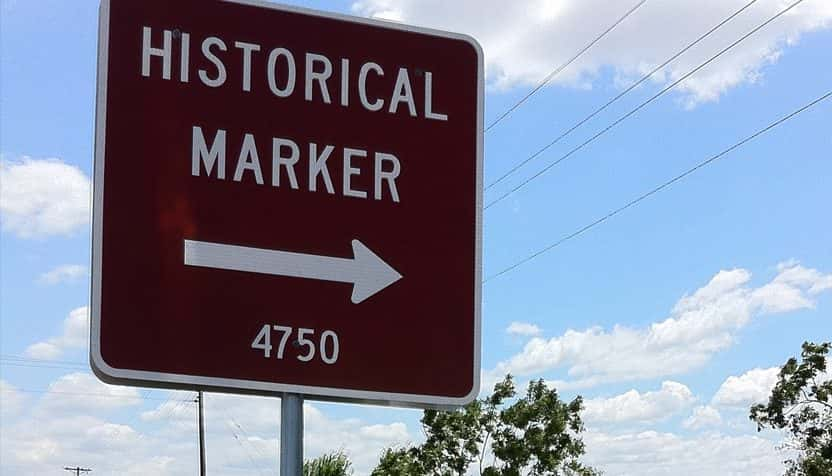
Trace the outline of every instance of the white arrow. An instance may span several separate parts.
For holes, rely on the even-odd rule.
[[[302,278],[349,283],[353,283],[352,302],[358,304],[402,278],[398,272],[358,240],[352,240],[353,258],[341,258],[289,252],[191,240],[185,239],[184,244],[184,265]]]

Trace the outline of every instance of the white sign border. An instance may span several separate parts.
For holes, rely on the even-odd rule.
[[[476,188],[475,260],[474,285],[474,348],[472,389],[467,395],[460,397],[368,391],[340,388],[282,384],[240,379],[210,377],[115,368],[108,365],[101,354],[100,336],[101,275],[106,117],[110,0],[101,0],[99,15],[99,38],[98,47],[93,196],[91,303],[90,320],[90,365],[96,376],[103,381],[114,384],[179,389],[205,389],[223,392],[277,396],[286,393],[296,393],[310,399],[422,408],[428,407],[443,408],[457,407],[472,402],[480,392],[481,338],[483,156],[483,121],[484,83],[483,50],[475,39],[467,35],[388,22],[271,3],[261,0],[218,0],[228,2],[326,18],[395,30],[411,32],[465,41],[473,47],[478,57],[477,87]]]

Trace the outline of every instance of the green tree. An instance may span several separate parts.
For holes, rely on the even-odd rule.
[[[370,476],[407,476],[420,474],[421,466],[419,463],[418,449],[414,447],[412,448],[402,448],[396,449],[388,448],[383,451],[379,463]]]
[[[445,476],[464,475],[472,464],[482,476],[552,475],[577,476],[588,476],[600,474],[578,461],[584,452],[584,445],[580,437],[583,427],[581,419],[582,399],[578,397],[569,403],[562,402],[556,390],[548,388],[542,380],[530,382],[526,395],[508,404],[517,395],[513,380],[510,375],[495,386],[493,394],[454,411],[425,410],[422,420],[426,441],[419,446],[384,450],[378,465],[373,472],[372,476]]]
[[[352,465],[348,457],[341,451],[335,453],[325,454],[314,459],[305,461],[303,467],[303,476],[347,476],[353,474]]]
[[[832,346],[830,342],[816,344],[805,342],[802,347],[802,362],[798,362],[796,358],[790,358],[780,370],[778,382],[774,386],[767,405],[757,404],[751,407],[750,418],[757,423],[758,431],[768,427],[788,431],[790,435],[790,446],[799,452],[798,458],[786,461],[788,476],[832,476],[832,382],[827,373],[827,356]]]

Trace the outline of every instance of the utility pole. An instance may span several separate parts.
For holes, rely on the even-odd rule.
[[[205,456],[204,424],[204,422],[203,392],[199,390],[197,398],[198,408],[198,432],[199,442],[200,464],[200,476],[205,476],[206,472],[205,463],[206,463]]]
[[[92,469],[77,467],[64,467],[65,470],[72,472],[74,472],[76,476],[80,476],[81,472],[85,473],[90,472],[93,470]]]

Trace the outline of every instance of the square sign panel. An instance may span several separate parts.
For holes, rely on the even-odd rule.
[[[479,391],[482,122],[483,77],[481,49],[473,39],[460,35],[249,1],[193,0],[105,0],[101,5],[95,166],[91,362],[98,377],[113,383],[270,394],[293,391],[314,398],[421,406],[452,406],[470,402]]]

